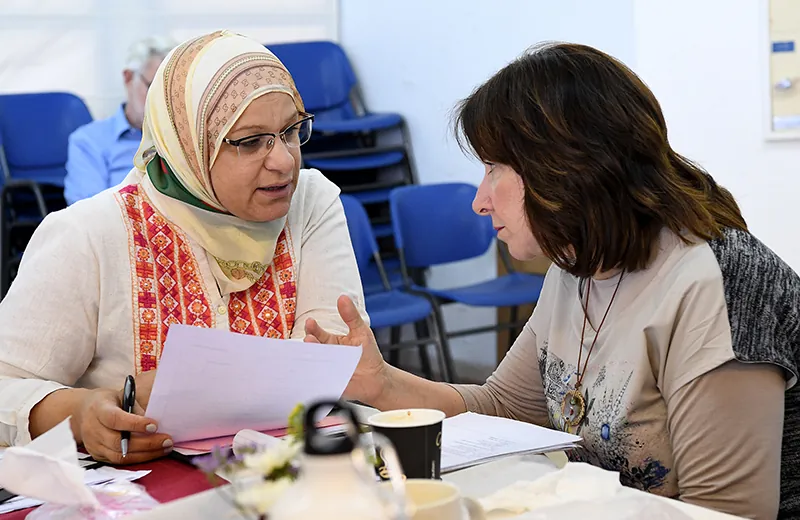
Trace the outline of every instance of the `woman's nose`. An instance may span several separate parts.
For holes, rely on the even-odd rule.
[[[276,138],[272,148],[265,158],[265,166],[269,169],[284,172],[290,171],[294,166],[294,157],[286,144],[281,138]]]
[[[491,204],[490,197],[486,194],[486,190],[485,186],[481,183],[472,204],[472,208],[474,212],[480,215],[488,215],[492,209]]]

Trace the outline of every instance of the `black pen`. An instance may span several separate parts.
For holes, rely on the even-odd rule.
[[[126,378],[123,391],[122,407],[125,412],[129,413],[133,413],[135,400],[135,381],[133,376],[129,375]],[[123,458],[125,458],[127,454],[130,437],[130,431],[121,431],[121,449]]]

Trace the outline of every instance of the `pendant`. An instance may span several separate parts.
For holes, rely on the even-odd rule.
[[[578,426],[584,417],[585,411],[585,399],[578,389],[567,391],[562,401],[562,416],[565,423],[569,428]]]

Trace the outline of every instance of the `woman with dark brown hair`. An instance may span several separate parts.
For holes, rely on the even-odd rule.
[[[552,43],[536,48],[500,71],[461,104],[457,119],[460,142],[485,163],[486,172],[473,205],[476,212],[490,217],[513,256],[524,261],[543,255],[553,261],[536,310],[506,358],[484,385],[450,385],[423,380],[385,364],[370,332],[347,297],[339,300],[339,311],[351,332],[345,336],[330,335],[309,319],[307,340],[366,346],[361,361],[346,394],[381,409],[409,407],[439,408],[452,416],[467,410],[508,417],[570,431],[584,437],[581,448],[569,453],[570,458],[618,471],[624,484],[710,508],[753,518],[798,517],[800,511],[800,401],[796,387],[798,372],[796,349],[800,340],[800,279],[782,260],[749,233],[734,198],[707,173],[671,149],[660,105],[643,82],[618,60],[588,46]]]

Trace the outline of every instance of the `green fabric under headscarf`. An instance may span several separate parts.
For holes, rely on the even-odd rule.
[[[160,156],[155,155],[151,161],[147,164],[146,171],[154,187],[161,193],[167,196],[199,208],[209,211],[222,214],[227,214],[216,209],[205,203],[193,195],[182,185],[177,177],[166,162]]]

